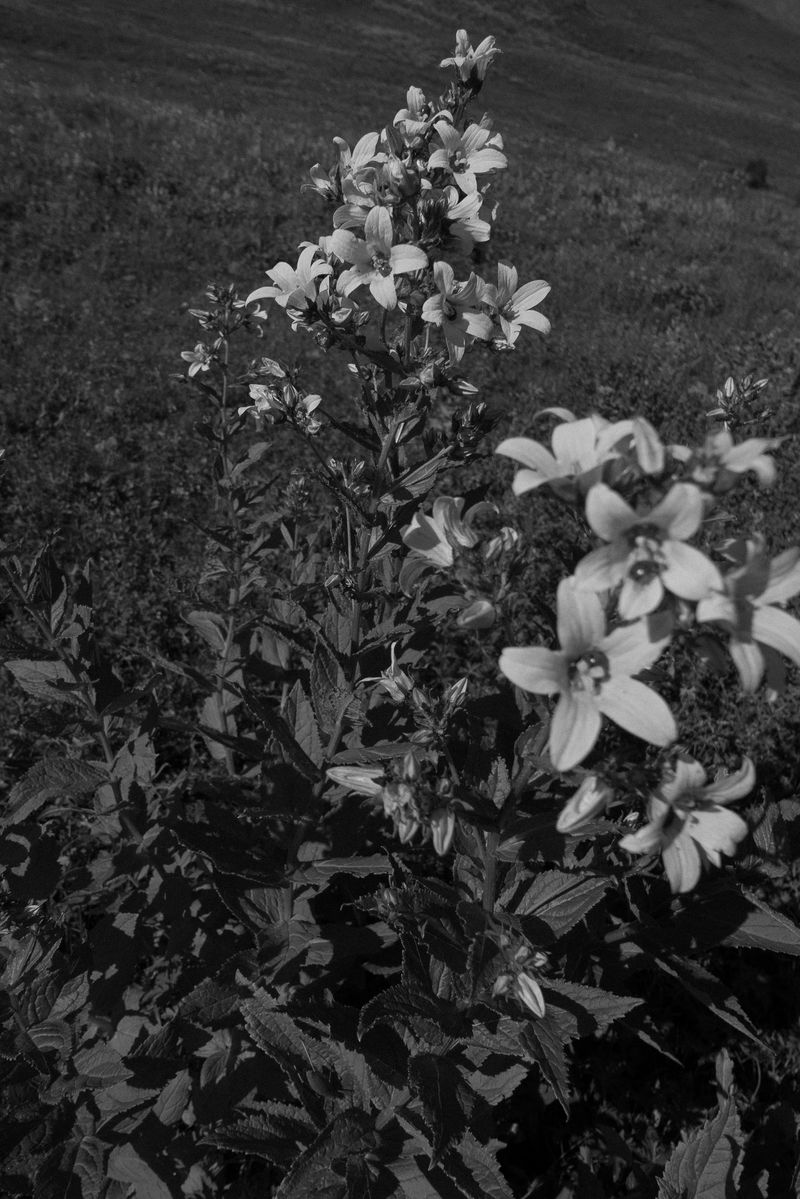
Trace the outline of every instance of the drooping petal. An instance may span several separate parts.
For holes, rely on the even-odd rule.
[[[614,793],[611,787],[595,775],[589,775],[583,779],[577,790],[564,806],[556,822],[556,829],[563,834],[576,833],[603,811],[613,797]]]
[[[483,340],[489,340],[492,336],[493,330],[493,326],[491,318],[488,314],[475,312],[470,310],[467,310],[462,313],[462,320],[464,321],[467,333],[471,336],[479,338]]]
[[[674,841],[663,850],[663,862],[673,893],[685,893],[691,891],[700,879],[702,867],[699,850],[691,837],[682,832]]]
[[[663,543],[662,550],[666,563],[661,575],[665,587],[680,598],[697,601],[721,590],[723,585],[719,569],[699,550],[680,541],[668,540]]]
[[[549,741],[549,750],[552,763],[556,770],[569,771],[585,758],[594,746],[599,735],[602,721],[594,698],[586,691],[566,691],[561,694],[552,719]]]
[[[692,839],[701,845],[711,860],[719,866],[719,853],[731,856],[735,854],[738,843],[746,837],[749,831],[746,822],[736,813],[723,808],[716,808],[709,811],[697,811],[691,813],[686,828]]]
[[[684,483],[676,483],[646,519],[650,523],[665,531],[670,538],[683,540],[693,535],[702,523],[704,508],[703,497],[700,489],[692,484]]]
[[[595,533],[604,540],[610,542],[622,538],[627,531],[638,523],[638,517],[628,503],[605,483],[597,483],[589,490],[586,501],[586,519]]]
[[[731,636],[729,643],[729,651],[739,676],[743,690],[747,693],[754,693],[758,688],[764,675],[765,663],[763,652],[755,641],[746,642]]]
[[[493,170],[501,170],[506,168],[508,164],[508,158],[499,149],[488,147],[474,152],[469,155],[470,167],[474,173],[483,173]]]
[[[739,770],[715,780],[703,789],[704,798],[711,800],[717,804],[727,804],[744,797],[752,791],[756,778],[755,766],[750,758],[745,756]]]
[[[496,448],[495,453],[507,456],[520,463],[542,477],[541,482],[557,477],[559,470],[555,458],[545,447],[529,438],[523,437],[513,437],[502,441]]]
[[[500,671],[515,685],[526,691],[537,694],[554,694],[568,687],[567,663],[564,655],[542,647],[508,647],[501,652],[499,663]]]
[[[594,593],[578,587],[572,577],[560,581],[557,592],[557,623],[559,643],[562,649],[568,656],[575,657],[579,656],[600,643],[605,633],[605,617],[599,600]]]
[[[645,474],[652,475],[660,474],[664,468],[665,453],[663,444],[657,432],[649,421],[642,417],[638,417],[633,420],[634,442],[637,462]]]
[[[548,334],[551,329],[551,323],[547,317],[537,311],[531,310],[517,313],[515,320],[516,325],[524,325],[534,329],[544,334]]]
[[[752,638],[772,647],[800,667],[800,621],[780,609],[770,606],[756,607],[752,617]]]
[[[696,608],[695,617],[699,623],[707,623],[720,622],[735,628],[737,621],[737,613],[736,606],[732,598],[727,595],[719,593],[700,600]]]
[[[603,714],[630,733],[654,745],[665,746],[676,740],[678,732],[674,717],[665,701],[651,689],[641,682],[630,678],[613,676],[602,685],[596,700],[597,705]]]

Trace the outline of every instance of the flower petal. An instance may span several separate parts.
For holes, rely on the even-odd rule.
[[[637,622],[616,629],[604,639],[599,648],[608,656],[612,677],[632,676],[652,666],[670,642],[669,636],[655,640],[650,639],[646,620]]]
[[[496,448],[495,453],[510,457],[524,466],[542,476],[542,481],[557,477],[559,473],[558,465],[552,454],[542,444],[525,437],[513,437],[502,441]]]
[[[683,599],[700,600],[723,588],[722,579],[718,568],[700,550],[676,540],[667,540],[662,545],[662,551],[667,564],[661,574],[663,584],[669,591]]]
[[[779,603],[784,602],[800,591],[800,548],[795,546],[785,551],[772,560],[769,572],[769,581],[760,598],[765,603]]]
[[[729,651],[739,676],[743,690],[747,693],[754,693],[758,688],[764,675],[765,665],[764,655],[758,644],[752,641],[743,641],[731,636],[729,643]]]
[[[563,651],[570,656],[578,656],[600,643],[605,633],[605,618],[601,604],[594,593],[578,587],[572,577],[560,581],[557,592],[557,623],[559,643]]]
[[[685,893],[692,890],[699,880],[702,871],[700,853],[694,841],[682,831],[663,851],[663,862],[673,893]]]
[[[602,721],[594,698],[587,692],[566,691],[562,693],[553,715],[549,740],[550,757],[555,770],[569,771],[585,758],[594,746],[599,735]]]
[[[665,701],[651,689],[641,682],[630,678],[613,676],[602,685],[596,700],[597,705],[602,713],[628,732],[654,745],[665,746],[677,739],[678,732],[674,717]]]
[[[594,454],[596,439],[596,427],[592,417],[558,424],[553,431],[551,440],[554,453],[565,473],[574,474],[594,462]]]
[[[703,789],[704,798],[712,800],[717,804],[726,804],[742,798],[751,792],[755,784],[756,776],[755,767],[751,759],[745,756],[739,770],[715,780]]]
[[[396,274],[409,273],[426,268],[428,262],[427,255],[419,246],[402,244],[392,247],[390,254],[390,260],[392,271]]]
[[[701,845],[710,858],[718,865],[720,852],[730,857],[735,854],[738,843],[746,837],[749,831],[747,824],[737,813],[716,806],[713,810],[692,812],[687,822],[686,829],[692,839]]]
[[[502,650],[499,661],[500,671],[515,685],[526,691],[537,694],[553,694],[568,688],[567,662],[564,655],[542,647],[509,647]]]
[[[638,517],[634,511],[621,496],[604,483],[596,483],[588,492],[586,503],[586,519],[595,533],[604,540],[610,542],[622,537],[629,529],[638,523]]]
[[[618,600],[618,608],[619,614],[623,620],[635,620],[652,612],[659,606],[664,594],[664,587],[659,575],[644,578],[640,581],[629,574],[625,579]]]
[[[646,519],[667,533],[670,538],[683,540],[693,535],[702,523],[704,508],[703,497],[700,489],[692,484],[684,483],[676,483]]]
[[[780,609],[770,606],[756,607],[752,617],[752,636],[754,640],[765,643],[778,651],[800,667],[800,621]]]

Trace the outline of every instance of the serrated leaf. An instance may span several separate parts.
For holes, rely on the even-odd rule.
[[[239,996],[236,988],[213,979],[206,979],[182,1000],[179,1010],[182,1016],[201,1025],[213,1028],[216,1023],[224,1021],[238,1006]]]
[[[775,911],[753,894],[742,892],[724,884],[691,899],[671,915],[664,929],[670,942],[680,949],[710,948],[722,944],[738,947],[761,949],[800,956],[800,928],[782,914]]]
[[[73,1060],[76,1071],[91,1083],[103,1087],[122,1082],[131,1077],[133,1072],[125,1066],[119,1054],[108,1046],[103,1044],[84,1049],[76,1053]]]
[[[79,1178],[83,1199],[101,1199],[108,1176],[105,1165],[105,1159],[109,1146],[96,1137],[88,1136],[82,1138],[77,1150],[73,1165],[73,1173]]]
[[[293,731],[295,741],[306,757],[318,767],[322,765],[324,757],[314,710],[299,680],[288,696],[285,709],[286,717]]]
[[[743,1138],[733,1095],[728,1095],[721,1104],[715,1117],[677,1146],[667,1164],[659,1184],[658,1199],[670,1199],[675,1196],[691,1199],[721,1199],[738,1194],[738,1186],[742,1171],[742,1159]]]
[[[568,1072],[562,1042],[557,1024],[547,1012],[544,1017],[528,1021],[520,1033],[519,1042],[528,1055],[537,1063],[545,1079],[549,1083],[568,1119],[570,1102]]]
[[[71,1050],[72,1038],[70,1025],[66,1021],[49,1019],[27,1028],[28,1035],[35,1046],[42,1053],[55,1052],[64,1057]]]
[[[14,989],[31,973],[35,970],[40,974],[44,973],[58,950],[58,940],[45,949],[34,932],[25,935],[6,963],[0,979],[0,986],[10,990]]]
[[[411,1089],[420,1099],[426,1124],[431,1134],[432,1153],[431,1165],[435,1164],[447,1146],[462,1135],[466,1127],[474,1102],[465,1087],[458,1068],[453,1061],[442,1055],[426,1053],[413,1056],[408,1064],[408,1082]]]
[[[172,1199],[172,1192],[158,1175],[139,1155],[131,1143],[128,1142],[111,1150],[108,1161],[108,1174],[111,1179],[134,1186],[136,1199]]]
[[[38,661],[25,659],[5,661],[5,666],[25,692],[41,700],[51,701],[74,702],[76,698],[77,685],[73,675],[67,666],[60,660]]]
[[[390,1170],[398,1180],[401,1189],[393,1195],[391,1199],[442,1199],[442,1193],[431,1181],[429,1177],[429,1171],[422,1158],[407,1153],[389,1165]]]
[[[380,854],[367,857],[321,859],[312,863],[302,863],[293,873],[292,877],[295,882],[299,881],[314,884],[326,881],[337,874],[347,874],[357,877],[366,877],[371,875],[388,873],[392,867],[387,856]]]
[[[335,1117],[294,1163],[276,1192],[275,1199],[305,1199],[325,1193],[327,1188],[332,1199],[334,1195],[345,1199],[346,1191],[341,1168],[352,1157],[361,1157],[374,1150],[377,1144],[373,1117],[360,1109],[352,1108]]]
[[[92,793],[108,779],[108,772],[90,763],[68,758],[47,757],[37,761],[15,785],[9,794],[9,805],[2,815],[2,824],[7,827],[24,821],[52,799],[75,798]]]
[[[304,1108],[294,1104],[269,1102],[261,1105],[258,1113],[253,1113],[209,1135],[206,1139],[212,1145],[238,1153],[262,1157],[285,1169],[291,1166],[298,1155],[298,1144],[304,1149],[316,1138],[318,1132]]]
[[[749,1019],[736,998],[716,977],[697,963],[671,955],[669,960],[657,955],[653,955],[653,960],[664,973],[680,982],[686,991],[708,1010],[712,1011],[718,1018],[749,1038],[763,1048],[763,1043]]]
[[[153,1106],[153,1113],[161,1123],[168,1126],[177,1122],[185,1111],[192,1088],[192,1080],[189,1071],[184,1069],[167,1082],[161,1092]]]
[[[569,1040],[605,1031],[611,1023],[625,1015],[643,1002],[640,998],[620,996],[591,987],[556,979],[542,979],[542,988],[548,1009],[559,1026],[564,1037]]]
[[[84,972],[68,980],[61,988],[54,1002],[49,1015],[51,1019],[62,1019],[73,1014],[81,1009],[87,1001],[89,994],[89,987],[88,974]]]
[[[442,1165],[461,1186],[465,1194],[474,1195],[476,1199],[513,1199],[513,1195],[503,1175],[500,1167],[493,1153],[467,1130],[458,1146],[448,1152]],[[462,1179],[462,1170],[469,1171],[470,1179]]]
[[[541,933],[537,936],[533,929],[543,925],[545,941],[548,933],[556,939],[570,930],[601,900],[610,883],[609,879],[597,876],[575,875],[551,869],[535,875],[530,882],[517,883],[512,894],[501,897],[501,903],[513,914],[523,919],[524,924],[534,940],[543,943]]]

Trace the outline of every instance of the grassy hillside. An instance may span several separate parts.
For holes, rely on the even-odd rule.
[[[173,378],[196,331],[186,313],[210,279],[235,280],[248,292],[276,260],[291,256],[301,238],[325,232],[325,214],[300,185],[311,162],[328,159],[334,133],[352,139],[392,117],[412,80],[432,91],[443,82],[436,64],[452,45],[456,17],[477,37],[488,31],[476,0],[453,5],[263,0],[168,2],[5,0],[0,4],[2,133],[0,195],[5,368],[0,379],[0,439],[10,463],[3,486],[6,535],[28,542],[55,528],[66,559],[94,557],[111,637],[130,647],[171,647],[196,578],[205,509],[206,450],[193,432],[197,404]],[[523,6],[499,3],[490,25],[504,52],[484,97],[507,141],[511,168],[497,186],[502,216],[490,259],[512,257],[525,277],[545,277],[554,285],[546,306],[555,328],[548,342],[529,340],[510,358],[487,360],[482,374],[487,397],[509,409],[521,431],[534,408],[550,402],[617,413],[639,406],[676,434],[700,427],[710,391],[730,372],[770,374],[775,429],[794,429],[800,370],[795,267],[800,235],[795,131],[800,120],[800,37],[789,28],[729,0],[565,3],[540,0]],[[770,189],[752,192],[732,173],[756,154],[768,161]],[[307,347],[274,321],[268,335],[273,353],[305,354]],[[314,389],[339,388],[338,365],[316,354]],[[794,530],[793,499],[773,511],[775,540]]]

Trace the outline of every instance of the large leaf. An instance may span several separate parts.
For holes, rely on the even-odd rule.
[[[480,1142],[467,1130],[458,1146],[448,1151],[441,1164],[448,1174],[457,1184],[465,1195],[472,1196],[476,1199],[513,1199],[512,1193],[503,1175],[498,1162],[489,1148]]]
[[[725,883],[692,898],[671,914],[665,929],[667,939],[679,949],[706,949],[722,944],[739,947],[760,949],[800,956],[800,928],[783,915],[773,910],[755,895],[739,891]]]
[[[666,1166],[659,1184],[658,1199],[734,1199],[739,1193],[738,1186],[742,1171],[743,1138],[733,1095],[729,1094],[723,1100],[716,1115],[676,1147]]]
[[[566,1116],[569,1117],[570,1098],[568,1072],[561,1035],[557,1024],[551,1015],[547,1014],[543,1017],[527,1021],[520,1035],[519,1043],[528,1056],[537,1063],[545,1079],[550,1085]]]
[[[298,1156],[297,1144],[307,1147],[317,1135],[317,1131],[304,1109],[298,1105],[278,1102],[260,1104],[259,1111],[228,1125],[206,1137],[209,1144],[241,1154],[262,1157],[285,1169],[289,1168]]]
[[[111,1150],[108,1162],[108,1175],[111,1179],[124,1183],[133,1185],[136,1199],[173,1199],[170,1189],[152,1168],[141,1158],[132,1144],[128,1142]]]
[[[500,902],[512,914],[522,919],[525,930],[538,944],[545,944],[562,936],[577,924],[602,898],[611,883],[606,877],[575,875],[551,869],[535,875],[532,880],[526,879],[516,881],[509,893],[502,895]]]
[[[79,1177],[83,1199],[101,1199],[108,1176],[105,1164],[105,1158],[109,1147],[95,1136],[84,1136],[79,1144],[73,1166],[73,1173]]]
[[[324,757],[317,721],[313,707],[301,684],[298,680],[287,698],[285,709],[285,717],[293,731],[295,741],[305,756],[318,767],[322,765]]]
[[[614,1021],[625,1015],[643,1002],[640,998],[619,996],[591,987],[556,979],[547,979],[541,984],[548,1010],[558,1025],[565,1039],[571,1040],[575,1038],[603,1032]]]
[[[460,1071],[454,1062],[446,1056],[428,1053],[423,1053],[411,1058],[408,1069],[408,1083],[414,1093],[419,1097],[427,1126],[431,1134],[432,1154],[431,1165],[435,1164],[445,1148],[462,1135],[466,1128],[474,1103],[474,1098],[464,1084]]]
[[[9,796],[9,803],[2,816],[2,824],[7,827],[22,822],[51,800],[76,798],[93,793],[100,784],[107,781],[108,771],[94,764],[67,758],[45,757],[36,762],[14,786]]]
[[[72,673],[61,660],[44,661],[25,660],[8,660],[5,665],[25,692],[41,700],[76,702],[78,685]]]
[[[345,1199],[348,1189],[342,1176],[350,1159],[358,1159],[375,1150],[377,1142],[373,1118],[361,1109],[352,1108],[335,1117],[309,1147],[300,1156],[284,1178],[274,1199],[308,1199],[312,1196],[334,1199]]]

